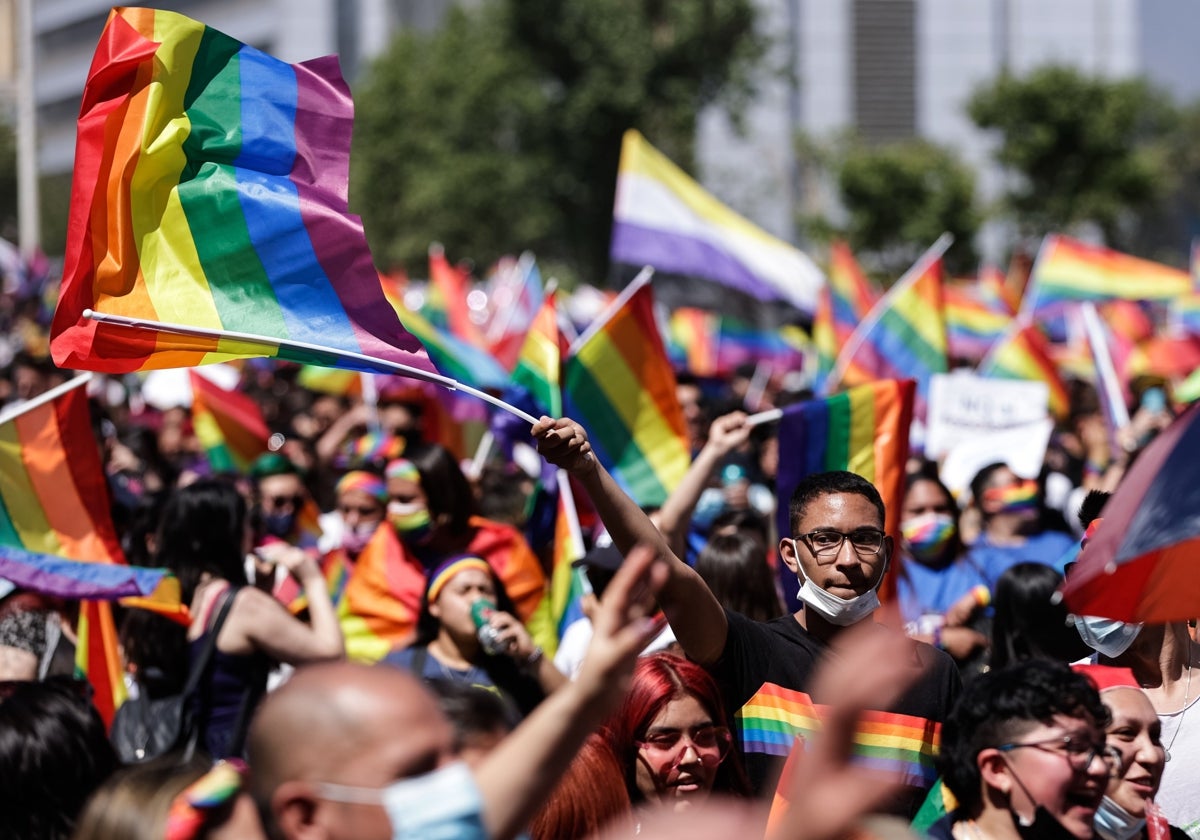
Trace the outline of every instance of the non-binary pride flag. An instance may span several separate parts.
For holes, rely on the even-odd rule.
[[[86,81],[80,114],[62,290],[50,333],[53,358],[60,366],[115,372],[196,365],[236,356],[272,356],[300,362],[374,370],[370,363],[322,353],[321,348],[364,355],[433,371],[420,342],[406,331],[384,298],[359,219],[346,211],[353,104],[333,56],[291,66],[178,13],[119,7],[110,13]],[[98,323],[82,317],[87,308],[102,313],[266,337],[267,341],[188,336]]]
[[[913,416],[915,384],[912,380],[883,380],[856,387],[826,399],[803,402],[783,409],[779,430],[779,460],[776,483],[778,505],[777,522],[780,535],[793,535],[788,511],[791,494],[802,479],[811,474],[834,470],[846,470],[864,477],[878,489],[885,504],[885,529],[899,545],[899,519],[904,493],[905,472],[909,449],[909,431]],[[781,580],[793,609],[800,609],[795,597],[798,586],[797,578],[781,566]],[[893,591],[899,552],[893,552],[893,567],[885,577],[880,593],[886,599]]]
[[[1022,306],[1022,314],[1036,314],[1057,309],[1066,301],[1119,299],[1134,300],[1171,300],[1192,290],[1194,281],[1188,272],[1053,233],[1044,239],[1031,274]]]
[[[567,413],[585,426],[597,457],[640,506],[660,506],[682,479],[690,465],[683,414],[675,391],[676,382],[656,323],[648,280],[639,280],[626,289],[607,312],[573,344],[563,370],[563,394]]]
[[[811,316],[816,306],[818,292],[825,282],[822,272],[805,253],[765,232],[723,205],[634,130],[626,131],[621,150],[610,253],[613,265],[637,271],[647,264],[655,268],[656,297],[669,307],[690,306],[722,312],[742,320],[776,326],[798,313]]]

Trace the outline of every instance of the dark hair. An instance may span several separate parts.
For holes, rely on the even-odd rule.
[[[190,604],[202,574],[207,573],[236,583],[245,581],[244,558],[244,541],[247,516],[247,507],[244,499],[232,483],[225,479],[216,478],[200,480],[176,490],[167,502],[158,534],[157,561],[175,574],[180,582],[183,603]]]
[[[726,727],[728,723],[720,692],[713,678],[699,665],[674,654],[660,653],[640,658],[635,667],[631,686],[621,707],[605,726],[603,732],[622,767],[628,792],[633,801],[640,802],[644,798],[637,787],[636,774],[638,744],[662,709],[672,700],[685,696],[692,696],[703,706],[715,724]],[[733,749],[719,767],[714,784],[714,791],[728,794],[745,795],[749,789],[737,750]]]
[[[719,535],[709,541],[696,559],[695,569],[723,607],[758,621],[766,621],[784,614],[783,606],[775,586],[775,576],[767,564],[765,547],[756,537],[741,533]]]
[[[0,697],[0,780],[0,811],[7,825],[0,835],[25,840],[56,840],[68,837],[88,797],[118,766],[117,757],[106,736],[104,724],[96,710],[85,697],[86,684],[67,679],[52,678],[42,682],[18,682],[7,685]]]
[[[1089,651],[1072,625],[1065,605],[1054,596],[1064,577],[1050,566],[1034,562],[1023,562],[1010,567],[996,581],[993,596],[994,617],[992,627],[991,668],[1004,668],[1016,662],[1036,658],[1069,662],[1087,655]]]
[[[856,494],[864,497],[877,509],[881,526],[885,519],[885,507],[881,496],[873,484],[861,476],[847,471],[831,471],[811,474],[803,478],[791,494],[789,505],[789,526],[793,534],[809,503],[820,497],[838,494]]]
[[[993,462],[980,469],[971,480],[969,485],[973,503],[982,511],[982,501],[985,490],[993,475],[999,470],[1007,467],[1006,462]]]
[[[499,731],[506,734],[512,731],[520,721],[520,713],[505,697],[483,687],[455,680],[443,679],[429,679],[426,683],[438,698],[442,710],[455,729],[455,751],[468,746],[472,738],[479,735],[487,735]]]
[[[939,764],[946,785],[957,798],[964,812],[969,815],[977,813],[982,803],[982,778],[976,763],[980,750],[1008,743],[1036,724],[1050,724],[1056,715],[1085,720],[1101,728],[1108,726],[1110,715],[1095,687],[1087,677],[1073,672],[1066,663],[1034,659],[983,674],[967,684],[962,695],[943,726]]]
[[[1096,490],[1091,490],[1084,498],[1078,511],[1078,519],[1081,526],[1085,529],[1096,519],[1100,517],[1102,511],[1112,494],[1104,491]]]
[[[188,673],[187,628],[166,617],[144,609],[131,608],[126,611],[120,623],[119,638],[127,663],[136,667],[136,679],[140,691],[151,700],[182,692]]]
[[[443,527],[452,533],[461,534],[468,530],[470,517],[477,512],[476,500],[470,484],[460,468],[453,454],[441,446],[428,444],[406,453],[404,457],[413,463],[419,472],[421,488],[426,497],[430,516],[435,522],[443,515],[450,517]]]
[[[713,519],[708,531],[710,537],[721,530],[731,528],[738,532],[751,534],[757,537],[766,546],[770,541],[770,533],[768,520],[756,511],[750,508],[723,511]]]

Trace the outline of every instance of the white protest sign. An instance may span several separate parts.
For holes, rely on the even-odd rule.
[[[960,442],[951,449],[939,466],[939,476],[957,499],[961,498],[976,474],[984,467],[994,463],[1006,463],[1014,473],[1023,478],[1036,478],[1040,472],[1054,424],[1052,419],[1045,419],[983,434]]]
[[[1048,418],[1048,387],[1043,382],[986,378],[963,372],[936,374],[932,378],[928,403],[928,420],[924,443],[926,456],[937,460],[961,443],[991,436],[1000,431],[1028,426]]]

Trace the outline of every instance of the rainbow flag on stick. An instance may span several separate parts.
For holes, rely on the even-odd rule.
[[[1058,309],[1065,301],[1118,299],[1135,300],[1169,300],[1192,291],[1193,281],[1188,272],[1052,233],[1044,239],[1031,273],[1021,315],[1036,315]]]
[[[405,330],[383,295],[359,219],[346,211],[353,106],[333,56],[291,66],[178,13],[118,7],[108,17],[85,85],[80,116],[62,288],[51,331],[51,353],[59,366],[116,372],[189,366],[241,356],[264,356],[367,371],[381,369],[373,359],[407,367],[413,376],[434,371],[419,341]],[[84,316],[88,309],[110,319],[104,323]],[[160,324],[180,325],[181,329],[164,331]]]
[[[554,538],[554,553],[549,592],[551,621],[557,634],[556,641],[560,640],[569,625],[582,617],[581,598],[589,590],[584,571],[572,564],[585,555],[585,547],[569,476],[566,472],[557,469],[556,478],[559,490]]]
[[[1028,322],[1017,322],[995,345],[979,365],[978,372],[983,377],[1037,381],[1045,383],[1049,389],[1048,406],[1051,413],[1059,420],[1065,419],[1069,410],[1069,397],[1065,386],[1051,357],[1048,341],[1035,324]]]
[[[942,256],[953,241],[947,233],[933,245],[875,306],[843,347],[825,389],[859,385],[875,380],[911,378],[917,380],[916,416],[924,419],[929,385],[933,374],[948,372],[947,343],[943,298]]]
[[[899,519],[902,502],[916,387],[912,380],[882,380],[853,388],[829,398],[805,402],[784,408],[780,413],[779,454],[776,488],[779,501],[777,521],[780,535],[792,534],[788,513],[788,502],[799,481],[810,474],[834,470],[854,472],[872,482],[879,491],[886,505],[885,529],[899,543]],[[794,575],[780,574],[793,610],[800,608],[795,599],[798,583]],[[891,597],[898,568],[893,568],[885,578],[880,592],[881,598]],[[898,553],[893,559],[893,565],[899,560]]]
[[[192,418],[197,438],[204,449],[211,468],[216,472],[234,472],[246,474],[254,460],[267,451],[270,433],[257,403],[243,394],[224,389],[193,370],[189,374],[193,392]]]
[[[31,403],[0,416],[0,544],[29,552],[94,563],[126,564],[110,514],[108,489],[91,425],[84,385],[90,377],[80,376]],[[108,602],[83,600],[81,606],[76,666],[93,684],[95,704],[107,724],[126,697],[116,632]]]
[[[1011,312],[995,309],[981,293],[981,288],[956,283],[947,285],[944,289],[944,302],[949,356],[956,358],[980,361],[988,351],[1005,333],[1013,321]]]
[[[598,458],[640,506],[661,505],[685,474],[690,464],[683,415],[675,392],[676,382],[654,316],[648,270],[627,287],[600,318],[571,346],[564,368],[563,389],[567,412],[588,429],[590,441]]]
[[[535,316],[520,351],[512,376],[513,382],[526,388],[541,408],[554,418],[562,415],[562,403],[561,360],[567,348],[559,327],[556,291],[552,287],[546,294],[542,304]]]
[[[858,325],[868,314],[880,297],[879,292],[865,275],[847,244],[839,240],[831,245],[828,281],[820,294],[812,328],[812,339],[817,351],[817,388],[822,387],[824,380],[832,371],[838,355]]]
[[[440,243],[433,243],[429,249],[429,273],[428,300],[425,307],[428,319],[437,327],[447,330],[459,339],[481,350],[488,347],[480,327],[472,320],[468,303],[468,294],[471,290],[471,280],[462,268],[450,264]]]

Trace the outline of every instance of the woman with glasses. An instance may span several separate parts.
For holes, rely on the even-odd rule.
[[[1107,730],[1107,743],[1121,754],[1121,772],[1110,779],[1095,821],[1096,832],[1104,840],[1145,840],[1170,837],[1174,840],[1186,840],[1188,835],[1180,828],[1169,825],[1161,810],[1154,804],[1167,760],[1167,751],[1161,737],[1161,724],[1153,706],[1130,669],[1099,665],[1075,665],[1074,669],[1088,677],[1098,687],[1101,698],[1112,714]]]
[[[1112,719],[1092,682],[1063,663],[1031,659],[1000,671],[990,671],[970,683],[942,730],[941,761],[945,784],[957,799],[960,807],[930,829],[929,836],[938,840],[1013,840],[1037,838],[1071,838],[1090,840],[1095,836],[1094,823],[1109,781],[1122,772],[1121,753],[1106,743],[1105,729]]]
[[[608,723],[604,732],[622,767],[631,800],[636,804],[673,803],[677,811],[707,799],[713,791],[744,796],[749,788],[734,748],[716,683],[700,666],[673,654],[658,654],[640,659],[635,669],[632,686],[619,712]]]

